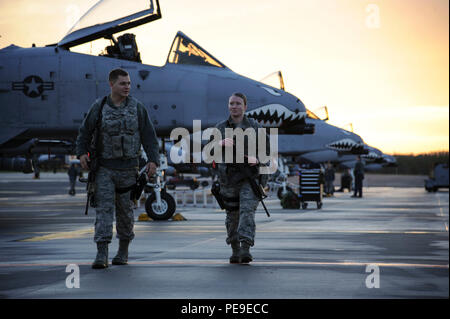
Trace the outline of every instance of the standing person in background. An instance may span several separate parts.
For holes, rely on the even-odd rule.
[[[81,169],[79,164],[77,163],[71,163],[71,164],[68,171],[70,186],[69,194],[73,196],[76,194],[75,187],[76,183],[76,179],[81,173]]]
[[[355,179],[355,184],[354,195],[351,197],[357,197],[361,198],[362,196],[363,190],[364,168],[364,164],[363,164],[360,156],[358,154],[357,158],[357,162],[356,163],[353,171]]]
[[[327,197],[332,196],[333,196],[334,192],[334,185],[335,175],[335,171],[331,163],[329,161],[327,164],[327,169],[326,167],[324,175],[325,183],[325,193]]]

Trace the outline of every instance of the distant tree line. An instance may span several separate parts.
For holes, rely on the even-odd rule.
[[[393,155],[396,159],[399,167],[392,167],[384,168],[373,173],[386,174],[392,174],[415,175],[429,175],[433,168],[435,163],[449,163],[449,152],[433,152],[429,153],[415,155]]]

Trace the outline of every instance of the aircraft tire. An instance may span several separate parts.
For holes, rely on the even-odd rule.
[[[164,191],[161,191],[161,197],[162,207],[158,208],[156,204],[156,196],[154,192],[146,199],[145,206],[146,212],[149,217],[154,220],[167,220],[172,217],[174,213],[176,208],[176,204],[174,199],[171,195]]]

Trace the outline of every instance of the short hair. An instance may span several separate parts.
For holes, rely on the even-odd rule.
[[[244,94],[239,92],[236,92],[234,93],[230,96],[235,96],[240,98],[244,101],[244,105],[247,105],[247,99],[245,95]]]
[[[116,68],[118,69],[113,69],[109,74],[109,81],[111,82],[115,82],[118,78],[120,76],[129,76],[128,72],[120,68]]]

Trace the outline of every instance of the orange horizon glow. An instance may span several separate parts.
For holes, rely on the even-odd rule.
[[[445,0],[340,0],[296,1],[282,0],[210,1],[160,0],[162,19],[127,32],[135,33],[142,59],[145,64],[163,66],[176,31],[181,30],[203,47],[217,59],[241,75],[258,80],[277,70],[282,70],[286,90],[301,99],[311,112],[326,105],[330,116],[328,123],[340,127],[352,123],[355,132],[369,145],[377,148],[387,154],[406,155],[449,151],[449,2]],[[0,0],[0,48],[13,44],[29,48],[33,42],[40,46],[58,42],[67,32],[75,20],[97,1],[93,0],[42,0],[38,2],[27,0],[10,1]],[[88,45],[84,48],[96,55],[101,48]]]

